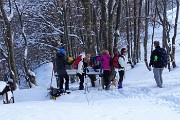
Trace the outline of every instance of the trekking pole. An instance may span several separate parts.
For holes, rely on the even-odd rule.
[[[87,79],[85,76],[85,89],[86,99],[88,103],[89,106],[89,99],[87,93],[88,92],[89,94],[88,86],[87,82],[88,84]],[[85,75],[86,77],[86,74]]]
[[[85,85],[85,90],[84,88],[85,92],[85,94],[88,90],[87,79],[86,74],[86,67],[84,71],[85,71],[84,73]]]
[[[101,64],[100,69],[99,82],[99,90],[101,86],[104,90],[104,86],[103,75],[103,71],[102,66]]]
[[[52,68],[51,80],[50,85],[50,89],[52,85],[52,82],[54,70]]]

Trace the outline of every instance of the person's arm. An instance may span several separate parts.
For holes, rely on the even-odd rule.
[[[154,50],[151,54],[150,59],[149,67],[153,66],[153,57],[155,53],[153,52],[155,52]]]
[[[103,57],[101,56],[99,57],[97,57],[96,60],[98,61],[102,61],[103,59]]]

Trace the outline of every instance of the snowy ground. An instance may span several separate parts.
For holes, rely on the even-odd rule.
[[[118,90],[112,86],[110,91],[106,91],[101,89],[98,85],[98,79],[96,82],[97,87],[95,88],[90,87],[90,83],[88,80],[86,81],[89,87],[89,92],[81,91],[78,90],[78,82],[70,84],[71,94],[62,95],[56,100],[50,100],[47,89],[50,85],[52,67],[51,63],[44,65],[40,68],[35,71],[38,86],[34,87],[31,89],[21,89],[14,91],[15,100],[15,104],[2,104],[2,98],[0,95],[0,120],[85,120],[83,119],[90,120],[180,120],[180,77],[179,73],[180,69],[179,67],[180,63],[180,47],[177,41],[176,50],[176,60],[177,67],[170,72],[166,68],[163,72],[164,83],[163,88],[157,88],[154,80],[152,71],[148,71],[143,62],[137,64],[134,69],[128,69],[126,73],[126,77],[123,83],[124,89]],[[3,89],[4,83],[0,82],[0,91]],[[161,33],[156,32],[156,39]],[[55,78],[53,78],[53,84],[55,87]],[[177,38],[180,38],[180,33],[178,32]],[[177,25],[180,27],[180,24]]]
[[[120,120],[160,120],[160,119],[167,120],[180,120],[180,90],[180,80],[179,70],[178,66],[174,71],[169,72],[166,68],[163,73],[164,83],[164,88],[156,88],[155,82],[153,78],[153,73],[146,69],[144,63],[140,63],[133,69],[129,69],[126,73],[126,78],[124,81],[124,89],[118,90],[113,87],[108,91],[102,90],[98,85],[98,79],[96,83],[97,87],[95,88],[90,87],[90,82],[88,81],[89,88],[89,92],[82,91],[78,90],[78,82],[70,84],[71,94],[68,94],[61,96],[56,100],[50,100],[48,94],[47,88],[49,87],[50,83],[51,76],[52,64],[47,64],[43,66],[37,70],[37,80],[38,86],[31,89],[16,90],[14,93],[15,95],[15,104],[9,104],[3,105],[1,100],[0,109],[0,120],[38,120],[69,120],[74,119],[85,120],[83,119],[92,120]],[[55,85],[55,78],[53,78],[53,85]],[[180,62],[176,63],[180,65]]]

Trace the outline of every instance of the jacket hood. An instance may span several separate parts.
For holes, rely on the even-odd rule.
[[[64,54],[60,53],[57,53],[56,56],[59,57],[64,57]]]
[[[102,55],[106,57],[106,58],[110,58],[110,55],[106,53]]]

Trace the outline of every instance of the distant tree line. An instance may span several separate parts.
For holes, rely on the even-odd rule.
[[[142,58],[141,53],[144,53],[143,58],[145,62],[146,66],[148,66],[148,43],[153,43],[155,34],[154,32],[158,26],[162,26],[162,40],[161,38],[162,46],[168,51],[169,59],[168,67],[170,71],[171,65],[176,68],[175,57],[175,49],[177,29],[177,24],[179,12],[179,0],[22,0],[0,0],[0,68],[0,80],[6,80],[10,77],[14,82],[14,86],[20,83],[20,80],[25,80],[35,84],[34,78],[32,76],[31,71],[33,71],[39,66],[44,63],[51,61],[56,51],[60,48],[64,48],[67,52],[67,56],[76,57],[80,52],[84,51],[93,55],[99,55],[103,49],[107,49],[112,56],[117,53],[118,49],[125,46],[128,50],[128,59],[132,61],[136,65]],[[172,8],[176,8],[175,12],[174,21],[169,21],[167,17],[167,10],[175,10]],[[173,31],[173,37],[170,37],[170,31]],[[149,25],[153,29],[149,32]],[[143,48],[145,52],[142,52]]]

